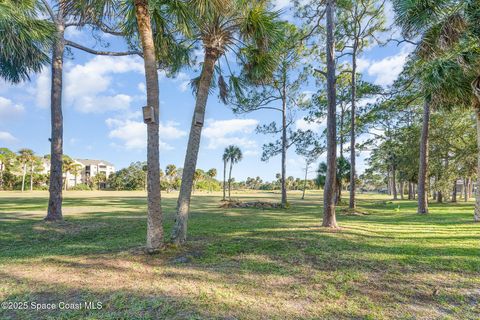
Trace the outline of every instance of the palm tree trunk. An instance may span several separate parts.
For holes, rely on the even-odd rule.
[[[33,180],[34,164],[32,160],[30,168],[30,191],[33,191]]]
[[[26,163],[24,163],[23,166],[22,182],[22,184],[21,191],[24,192],[25,187],[26,171]]]
[[[304,184],[303,188],[302,197],[301,199],[304,200],[305,198],[305,196],[307,184],[308,171],[309,167],[308,163],[307,162],[305,170]]]
[[[230,164],[229,172],[228,187],[228,195],[230,202],[231,200],[231,184],[232,178],[231,178],[233,166],[233,161],[231,161]]]
[[[456,203],[457,201],[457,186],[456,184],[457,180],[455,180],[453,188],[452,197],[452,198],[451,202]]]
[[[350,209],[354,209],[356,206],[355,200],[356,178],[356,152],[355,148],[356,140],[356,81],[357,59],[357,42],[356,40],[353,46],[352,59],[352,74],[351,83],[352,87],[351,108],[351,116],[350,157],[350,183],[349,206]]]
[[[147,124],[147,188],[148,208],[146,249],[148,253],[154,253],[163,248],[163,221],[161,203],[160,174],[159,153],[159,88],[155,48],[153,38],[150,15],[148,8],[148,0],[135,0],[135,13],[143,50],[146,82],[147,100],[148,106],[153,108],[154,114],[154,119]]]
[[[223,179],[223,200],[226,200],[226,172],[227,164],[227,160],[224,160],[224,164]]]
[[[428,199],[426,189],[427,173],[428,169],[429,147],[429,137],[430,103],[426,98],[424,104],[422,129],[420,145],[420,159],[418,183],[418,214],[428,214]]]
[[[182,181],[181,188],[177,204],[177,210],[175,218],[175,224],[172,231],[172,241],[176,244],[180,244],[186,242],[187,230],[187,222],[190,204],[193,181],[197,161],[206,106],[214,71],[215,64],[219,56],[218,52],[212,49],[206,49],[204,62],[197,92],[196,102],[189,138],[182,177]]]
[[[336,2],[335,0],[327,0],[326,6],[327,34],[327,46],[326,50],[327,58],[327,95],[328,101],[327,124],[327,170],[324,191],[324,197],[323,201],[324,211],[322,226],[326,227],[337,228],[334,199],[336,178],[336,73],[335,50],[335,39],[334,37],[335,21],[334,17]]]
[[[393,200],[398,200],[397,186],[396,183],[396,169],[394,165],[392,167],[392,186]]]
[[[3,183],[4,185],[3,178],[4,170],[4,166],[3,162],[0,162],[0,190],[3,190]]]
[[[282,187],[281,202],[281,206],[286,209],[287,203],[286,177],[286,167],[287,145],[287,116],[286,112],[287,104],[286,79],[286,76],[284,76],[283,86],[282,91],[282,154],[281,158],[282,164],[281,172],[282,176],[281,187]]]
[[[477,159],[477,186],[475,194],[475,199],[474,220],[476,222],[480,222],[480,109],[477,108],[476,113],[477,138],[477,145],[479,152],[478,150]],[[476,97],[480,100],[480,95]],[[472,184],[471,179],[469,179],[470,181],[471,182],[468,184]]]
[[[49,199],[47,215],[45,220],[50,221],[59,221],[63,220],[62,209],[63,175],[63,124],[62,103],[63,69],[63,62],[65,45],[64,40],[64,29],[62,9],[60,6],[59,11],[58,18],[63,20],[57,23],[57,34],[53,49],[52,58],[52,73],[51,96],[51,147],[49,189]]]

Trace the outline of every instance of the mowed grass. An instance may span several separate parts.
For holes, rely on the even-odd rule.
[[[414,201],[388,201],[388,196],[360,195],[359,206],[367,215],[344,215],[340,207],[337,218],[342,229],[333,231],[321,228],[321,194],[312,192],[302,201],[299,193],[290,193],[290,209],[219,209],[220,194],[194,194],[189,225],[189,243],[183,248],[169,247],[159,255],[149,256],[142,253],[146,231],[146,200],[143,192],[66,192],[64,206],[65,224],[43,223],[47,202],[47,194],[42,192],[24,193],[0,192],[0,301],[48,303],[82,303],[86,301],[103,303],[100,310],[13,311],[0,309],[0,319],[476,319],[480,318],[480,225],[472,222],[473,203],[431,204],[431,214],[424,216],[417,215]],[[163,194],[166,236],[170,234],[177,194]],[[236,193],[233,197],[247,201],[257,199],[274,202],[280,196],[276,193],[259,192],[255,193]]]

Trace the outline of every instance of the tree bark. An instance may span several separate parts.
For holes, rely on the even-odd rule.
[[[426,184],[428,167],[429,151],[429,133],[430,111],[430,102],[426,98],[424,104],[422,129],[420,145],[420,158],[418,184],[418,214],[428,214],[428,199],[426,189]]]
[[[50,163],[49,194],[49,199],[47,215],[45,221],[59,221],[63,220],[62,210],[63,174],[63,124],[62,101],[63,79],[63,63],[65,46],[64,35],[65,28],[63,18],[63,14],[61,6],[59,8],[58,21],[56,25],[57,33],[53,48],[52,61],[51,104],[51,152]]]
[[[441,191],[438,191],[437,194],[437,203],[443,203],[443,195]]]
[[[228,195],[230,201],[231,199],[231,184],[232,178],[231,178],[233,167],[233,161],[231,161],[230,164],[229,172],[228,187]]]
[[[172,242],[178,245],[185,242],[187,234],[187,223],[190,204],[193,180],[198,156],[202,130],[205,114],[206,105],[213,76],[215,63],[220,55],[218,51],[212,48],[206,48],[205,53],[205,58],[198,87],[195,108],[189,138],[182,177],[182,181],[181,188],[177,204],[177,210],[175,218],[175,223],[172,232]]]
[[[398,200],[398,196],[396,182],[396,170],[395,166],[392,166],[392,186],[393,200]]]
[[[223,181],[223,200],[226,200],[226,172],[227,164],[227,160],[224,160],[224,173],[223,178],[224,176]]]
[[[408,200],[412,200],[413,198],[413,187],[411,182],[408,182]]]
[[[307,185],[308,172],[309,166],[307,162],[305,170],[304,185],[303,187],[302,198],[300,199],[304,200],[305,198],[306,189]]]
[[[23,165],[22,183],[21,191],[24,192],[25,187],[26,173],[27,168],[26,167],[26,161]]]
[[[159,155],[159,87],[155,47],[153,37],[150,14],[148,8],[148,0],[135,0],[135,11],[139,33],[142,45],[144,60],[144,65],[146,81],[147,101],[148,106],[153,108],[154,114],[154,118],[152,122],[147,123],[147,194],[148,202],[147,229],[146,250],[149,254],[157,252],[164,247],[163,234],[163,220],[161,204],[160,172]]]
[[[356,80],[357,58],[357,39],[353,45],[352,62],[352,84],[351,112],[351,125],[350,148],[350,183],[349,206],[350,209],[354,209],[356,206],[355,200],[356,178],[356,139]]]
[[[464,202],[467,202],[469,200],[468,197],[468,184],[469,178],[464,178],[464,185],[463,189],[464,195]]]
[[[334,197],[336,178],[336,73],[335,50],[335,40],[334,36],[335,22],[335,14],[336,0],[327,0],[326,5],[327,49],[326,47],[327,65],[327,95],[328,101],[327,124],[327,170],[324,191],[324,213],[322,226],[326,227],[337,228],[335,209]]]
[[[30,167],[30,191],[33,191],[33,178],[34,168],[34,164],[32,160]]]
[[[282,164],[281,173],[282,177],[281,186],[282,190],[281,191],[281,206],[286,209],[287,203],[286,177],[286,167],[287,145],[287,108],[286,75],[284,78],[282,90],[282,153],[281,158]]]
[[[400,196],[401,200],[404,200],[404,181],[400,181]]]
[[[456,184],[457,180],[455,180],[453,188],[452,197],[452,198],[451,202],[456,203],[457,201],[457,188]]]
[[[477,138],[477,145],[479,152],[478,150],[477,159],[477,186],[475,194],[475,199],[474,220],[476,222],[480,222],[480,109],[477,108],[476,113]],[[477,97],[480,101],[480,97],[478,94]],[[470,184],[472,184],[471,181]]]

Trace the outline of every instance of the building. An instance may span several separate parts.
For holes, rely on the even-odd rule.
[[[73,159],[75,164],[77,165],[77,172],[70,172],[64,173],[65,184],[67,189],[75,186],[78,184],[90,184],[94,181],[91,180],[98,174],[103,173],[107,179],[111,174],[115,172],[115,168],[113,164],[107,161],[102,160],[82,159]],[[39,173],[45,174],[49,174],[51,166],[49,159],[45,158],[43,160],[43,170]],[[106,188],[106,182],[101,182],[98,188],[102,189]]]
[[[68,186],[73,186],[79,183],[87,184],[91,183],[92,179],[99,174],[104,174],[107,179],[111,174],[115,172],[115,168],[113,164],[107,161],[102,160],[82,159],[74,159],[75,163],[79,165],[79,171],[77,175],[71,174],[67,175]],[[101,189],[106,188],[106,183],[102,182],[99,187]]]

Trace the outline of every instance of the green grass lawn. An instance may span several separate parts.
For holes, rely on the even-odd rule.
[[[21,193],[0,192],[0,301],[47,303],[82,303],[86,301],[103,303],[100,310],[13,311],[0,309],[0,319],[480,319],[480,224],[473,223],[473,203],[431,204],[431,214],[424,216],[417,215],[414,201],[388,202],[385,195],[360,195],[359,207],[370,215],[345,215],[338,211],[339,230],[327,230],[320,227],[322,214],[320,194],[309,193],[306,200],[300,200],[300,193],[290,193],[291,208],[285,210],[271,209],[219,209],[220,194],[195,194],[189,225],[189,243],[182,249],[168,248],[159,255],[149,256],[142,253],[146,231],[146,200],[143,192],[66,192],[64,206],[65,224],[43,223],[48,196],[45,192]],[[168,236],[172,225],[176,194],[164,194],[165,228]],[[280,195],[266,192],[260,193],[235,193],[235,198],[246,200],[261,199],[274,202]]]

